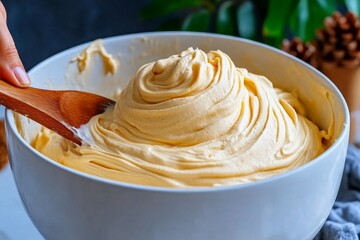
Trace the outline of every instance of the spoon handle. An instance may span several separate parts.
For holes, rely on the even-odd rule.
[[[68,121],[64,117],[60,110],[59,102],[62,96],[61,91],[54,91],[32,88],[19,88],[0,80],[0,104],[19,113],[28,117],[33,120],[54,131],[66,138],[80,145],[81,145],[81,142],[69,128]]]

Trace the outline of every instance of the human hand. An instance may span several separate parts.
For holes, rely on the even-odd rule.
[[[14,85],[21,87],[28,87],[30,84],[30,79],[27,74],[19,57],[15,44],[7,26],[6,21],[7,16],[5,8],[0,0],[0,79],[8,82]]]

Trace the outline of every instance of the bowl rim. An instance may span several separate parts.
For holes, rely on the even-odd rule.
[[[283,173],[270,177],[251,182],[237,183],[230,185],[206,187],[190,187],[176,188],[153,186],[143,185],[124,182],[104,178],[96,176],[76,170],[61,164],[56,161],[51,159],[37,151],[27,142],[23,139],[17,130],[13,116],[13,111],[9,109],[5,109],[5,121],[9,127],[9,131],[30,151],[41,159],[54,166],[62,170],[76,175],[80,177],[100,183],[110,185],[116,187],[121,187],[133,190],[149,191],[153,192],[186,193],[201,193],[218,192],[251,188],[258,186],[272,183],[310,168],[326,157],[332,152],[344,141],[349,141],[345,139],[348,135],[350,123],[350,116],[347,104],[343,96],[339,90],[331,80],[321,72],[315,68],[299,59],[277,48],[255,41],[239,37],[213,33],[178,31],[168,31],[158,32],[154,32],[142,32],[101,38],[105,44],[118,41],[120,39],[132,39],[144,37],[154,37],[169,36],[190,37],[194,36],[201,37],[210,37],[244,42],[262,47],[284,56],[300,64],[314,72],[322,78],[331,89],[335,92],[341,103],[342,109],[344,112],[344,120],[343,127],[339,136],[332,145],[317,157],[301,166],[295,168]],[[88,46],[93,40],[64,50],[47,58],[36,65],[29,71],[29,75],[49,62],[55,61],[70,52]]]

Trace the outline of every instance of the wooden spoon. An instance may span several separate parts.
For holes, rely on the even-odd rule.
[[[28,117],[46,127],[56,132],[65,138],[70,140],[75,143],[81,145],[81,139],[74,134],[73,128],[78,128],[82,125],[87,123],[92,117],[105,111],[106,107],[115,103],[114,101],[98,95],[79,91],[57,91],[32,88],[19,88],[0,80],[0,104],[19,113]]]

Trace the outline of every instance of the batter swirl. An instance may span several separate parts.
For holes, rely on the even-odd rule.
[[[40,133],[33,143],[34,147],[47,156],[71,168],[94,175],[110,179],[137,184],[167,187],[196,187],[228,185],[258,180],[288,171],[312,160],[327,148],[321,143],[326,131],[320,131],[316,125],[304,117],[306,112],[299,100],[290,94],[274,87],[270,81],[265,77],[250,73],[245,69],[236,67],[230,58],[221,51],[211,51],[206,53],[198,49],[190,48],[182,53],[142,66],[127,87],[121,92],[113,109],[94,117],[88,125],[94,144],[79,147],[62,138],[46,129]]]

